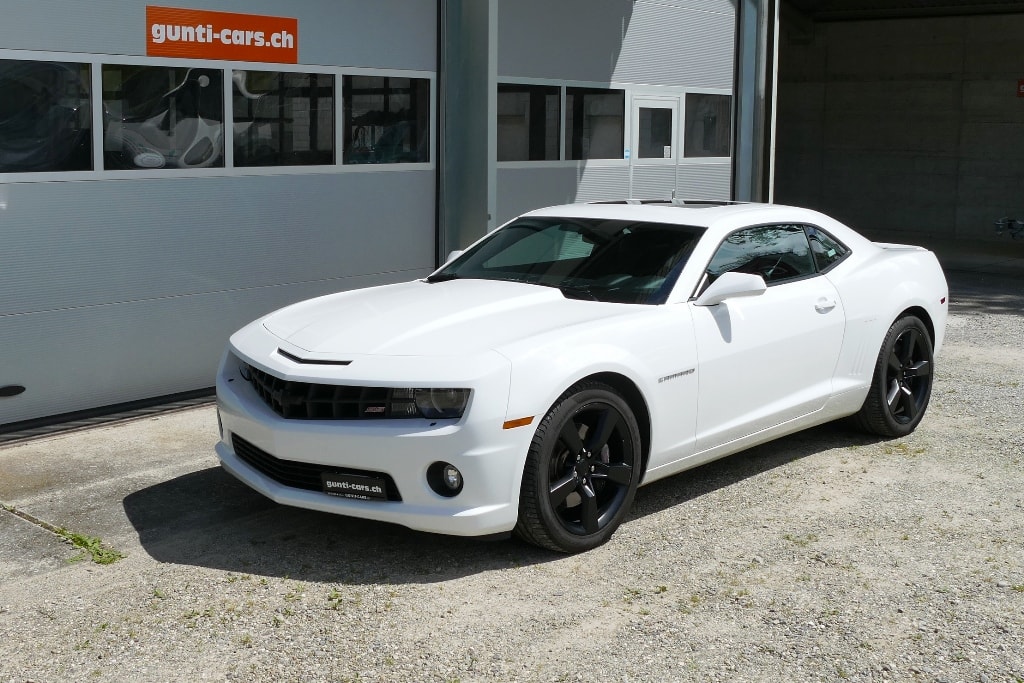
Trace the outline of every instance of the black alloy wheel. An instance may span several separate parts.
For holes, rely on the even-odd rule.
[[[604,543],[621,523],[631,506],[641,473],[641,443],[637,422],[626,401],[610,387],[601,383],[587,381],[575,385],[562,395],[539,425],[529,450],[523,478],[516,534],[530,543],[561,552],[583,552]]]
[[[897,320],[888,331],[878,357],[869,393],[861,410],[855,417],[859,426],[869,432],[888,437],[901,437],[913,432],[923,417],[929,401],[933,379],[933,348],[930,335],[923,322],[915,316],[906,316]]]

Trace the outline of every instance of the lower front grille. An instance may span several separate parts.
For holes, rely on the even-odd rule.
[[[346,468],[331,467],[317,464],[285,460],[276,457],[262,450],[235,434],[232,434],[232,445],[235,453],[239,458],[264,475],[283,485],[295,488],[319,492],[323,491],[322,474],[326,472],[367,476],[383,479],[388,501],[401,501],[402,498],[392,477],[385,473]]]

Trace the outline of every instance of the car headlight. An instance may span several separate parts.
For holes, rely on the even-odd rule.
[[[432,389],[414,389],[414,398],[417,409],[424,417],[432,419],[444,419],[459,418],[463,415],[469,398],[470,389]]]

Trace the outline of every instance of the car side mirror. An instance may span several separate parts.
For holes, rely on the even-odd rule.
[[[765,281],[761,276],[730,271],[719,276],[694,302],[696,306],[711,306],[716,305],[727,299],[743,297],[758,296],[764,293],[767,288]]]

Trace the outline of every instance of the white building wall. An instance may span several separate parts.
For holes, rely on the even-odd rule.
[[[735,0],[619,0],[597,3],[581,0],[548,3],[541,0],[501,1],[499,12],[498,76],[499,83],[526,83],[625,90],[625,132],[622,157],[615,159],[570,160],[565,152],[560,160],[498,163],[496,212],[500,223],[532,208],[566,202],[620,199],[628,197],[668,199],[674,191],[680,198],[729,199],[731,195],[731,156],[696,159],[683,157],[679,148],[672,166],[645,166],[637,163],[632,147],[632,98],[650,96],[674,99],[678,102],[677,122],[680,144],[685,123],[685,93],[733,94],[736,20]]]

